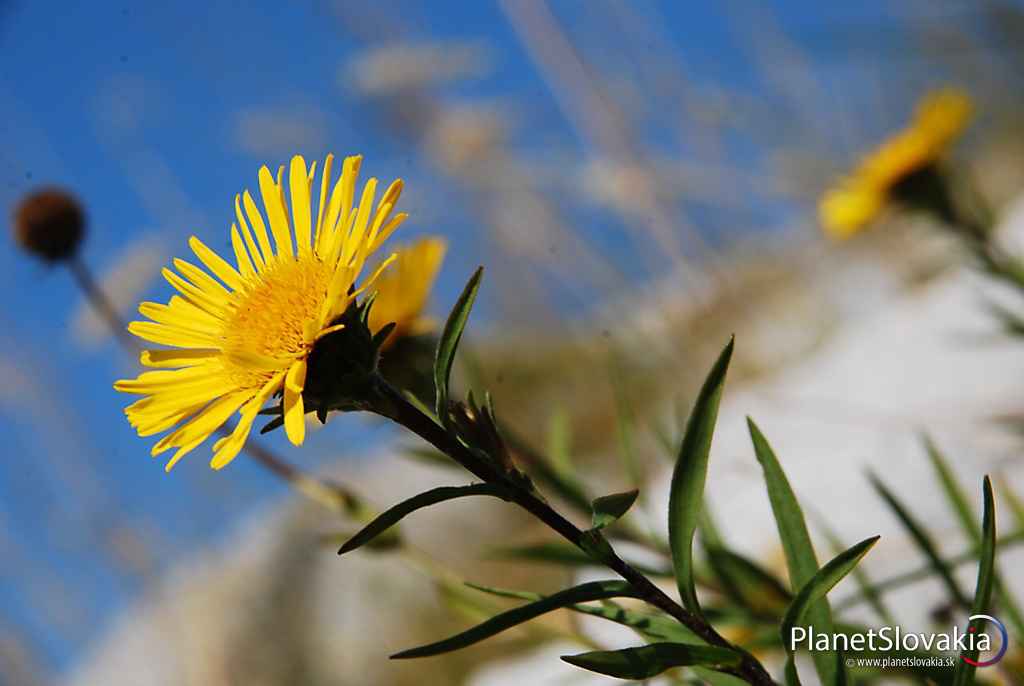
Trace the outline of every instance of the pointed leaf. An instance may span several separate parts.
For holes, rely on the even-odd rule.
[[[971,608],[971,616],[982,615],[989,611],[995,576],[994,565],[996,543],[996,526],[993,494],[989,477],[985,475],[983,485],[983,500],[982,545],[979,558],[979,565],[975,593]],[[969,662],[978,662],[978,649],[962,651],[961,659],[956,668],[953,682],[954,686],[965,686],[974,682],[976,665]],[[977,636],[985,627],[986,619],[976,619],[971,621],[969,629]]]
[[[926,436],[924,440],[927,452],[952,509],[959,520],[962,528],[971,541],[980,549],[983,545],[983,532],[975,518],[975,514],[967,496],[955,476],[948,462],[932,441]],[[1002,616],[1012,625],[1014,636],[1024,636],[1024,614],[1013,595],[1004,585],[997,566],[994,570],[994,590]]]
[[[699,616],[701,612],[695,589],[693,561],[693,539],[699,520],[714,428],[726,376],[735,341],[731,338],[709,373],[699,393],[687,423],[671,482],[668,519],[669,538],[676,580],[683,606]]]
[[[862,598],[870,605],[884,625],[891,626],[897,624],[890,611],[883,601],[881,593],[865,570],[858,566],[851,573]],[[818,519],[818,525],[832,550],[832,554],[837,554],[843,551],[846,546],[834,531]]]
[[[499,557],[524,560],[535,562],[556,564],[573,567],[591,567],[599,564],[589,555],[572,545],[555,541],[524,545],[499,548],[494,551],[495,556]],[[669,577],[673,575],[669,570],[653,568],[642,564],[627,560],[637,570],[646,576],[663,577]]]
[[[781,634],[784,646],[788,652],[792,653],[790,639],[793,628],[802,621],[808,610],[816,601],[822,598],[852,570],[880,538],[876,536],[860,542],[837,556],[824,565],[798,592],[784,615],[781,627]]]
[[[434,366],[434,378],[436,393],[436,414],[446,426],[448,422],[447,413],[450,375],[459,343],[482,279],[483,267],[478,267],[469,280],[450,313],[438,342]]]
[[[623,679],[641,680],[651,678],[671,668],[684,666],[701,665],[719,668],[734,666],[740,662],[740,655],[727,649],[718,647],[665,642],[649,644],[644,646],[608,651],[596,651],[561,657],[563,661],[590,671]]]
[[[607,599],[600,606],[579,604],[567,606],[567,609],[580,613],[605,619],[631,628],[645,636],[664,640],[685,641],[699,641],[698,636],[674,619],[666,615],[659,615],[627,609]],[[531,601],[543,600],[544,596],[535,592],[510,590],[486,586],[468,582],[465,584],[474,589],[500,597]]]
[[[952,574],[951,569],[941,557],[934,543],[924,528],[911,514],[909,510],[881,481],[875,474],[869,472],[868,477],[873,486],[908,531],[912,539],[928,560],[934,572],[938,575],[945,585],[953,602],[964,608],[968,607],[969,603]]]
[[[339,551],[339,555],[352,551],[366,544],[395,524],[407,515],[419,509],[449,500],[462,497],[483,495],[504,498],[504,489],[492,484],[481,483],[464,486],[448,487],[438,487],[412,497],[396,505],[379,515],[344,544]]]
[[[593,528],[598,529],[604,528],[622,517],[632,506],[635,502],[639,493],[638,488],[625,492],[612,494],[596,498],[592,503],[593,518],[592,523]]]
[[[980,526],[975,520],[971,506],[948,462],[931,439],[925,435],[923,439],[926,451],[952,510],[960,522],[961,526],[976,546],[980,543],[982,534]]]
[[[630,584],[624,581],[609,580],[585,583],[559,592],[534,602],[504,612],[468,630],[440,641],[397,653],[391,656],[392,659],[403,659],[432,656],[460,649],[479,642],[517,625],[552,611],[579,603],[616,597],[639,597]]]
[[[752,419],[748,417],[747,422],[756,457],[762,468],[767,491],[786,560],[792,590],[794,594],[818,573],[818,560],[807,527],[802,509],[777,458],[768,441]],[[812,656],[816,670],[822,683],[830,686],[836,683],[844,669],[829,652],[815,651]],[[833,633],[832,614],[826,599],[822,599],[809,609],[809,623],[827,633]]]

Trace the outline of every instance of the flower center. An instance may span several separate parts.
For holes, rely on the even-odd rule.
[[[307,340],[308,325],[318,317],[330,282],[331,270],[317,257],[309,255],[295,259],[282,257],[272,261],[266,270],[250,281],[248,287],[233,294],[231,312],[223,326],[225,369],[241,387],[259,387],[277,371],[288,368],[292,361],[306,353],[313,340]],[[254,360],[262,360],[270,364],[254,364]]]

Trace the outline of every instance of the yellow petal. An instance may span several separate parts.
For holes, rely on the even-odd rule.
[[[187,406],[176,412],[167,413],[159,416],[155,415],[148,417],[142,418],[132,426],[140,437],[147,437],[165,431],[170,428],[199,411],[204,405],[204,403]]]
[[[165,466],[165,470],[169,471],[183,456],[208,439],[210,435],[226,422],[230,417],[247,399],[248,393],[232,393],[213,402],[187,423],[174,432],[174,441],[168,446],[179,448]],[[153,455],[158,454],[154,449]]]
[[[295,234],[298,248],[298,254],[301,256],[309,253],[311,249],[311,203],[306,165],[304,159],[301,155],[295,155],[291,161],[289,182]]]
[[[181,293],[187,300],[201,309],[211,313],[220,313],[228,303],[227,296],[219,296],[208,291],[203,290],[180,276],[169,269],[164,268],[161,272],[165,279]]]
[[[129,332],[138,337],[153,343],[173,346],[181,348],[209,348],[220,349],[221,341],[213,336],[202,334],[151,322],[132,321],[128,326]]]
[[[250,279],[256,276],[256,270],[251,258],[239,231],[236,224],[231,226],[231,236],[232,246],[241,276],[245,279]]]
[[[302,445],[305,434],[304,405],[302,396],[307,368],[306,360],[299,360],[294,363],[288,371],[285,381],[283,401],[284,422],[287,436],[294,445]]]
[[[324,219],[327,208],[328,196],[328,188],[331,176],[334,158],[332,154],[328,154],[325,159],[324,165],[321,174],[321,186],[319,198],[317,219],[314,238],[314,250],[318,255],[322,254],[321,249],[322,238],[326,235],[324,224]]]
[[[332,321],[339,314],[344,311],[351,299],[347,294],[353,280],[353,274],[351,270],[345,267],[338,267],[333,274],[325,299],[322,305],[318,324],[320,328]]]
[[[211,378],[221,376],[218,372],[202,366],[195,366],[179,369],[142,372],[136,379],[126,379],[115,381],[114,388],[118,391],[137,394],[151,394],[166,391],[182,390],[191,386],[206,384]]]
[[[139,312],[144,316],[158,323],[163,324],[187,331],[209,336],[217,336],[220,329],[219,323],[192,315],[189,311],[181,308],[173,309],[166,305],[149,302],[144,302],[139,305]]]
[[[243,238],[253,261],[253,264],[257,272],[262,271],[265,266],[265,259],[255,242],[243,215],[240,203],[240,196],[236,193],[235,200],[235,209],[237,221]],[[247,206],[246,211],[249,211]]]
[[[220,326],[222,326],[224,321],[224,309],[219,310],[215,313],[205,310],[199,307],[178,295],[174,295],[169,300],[167,306],[169,310],[176,314],[180,314],[186,318]]]
[[[193,251],[200,260],[211,272],[231,289],[237,290],[243,287],[242,278],[238,271],[195,236],[189,238],[189,244]]]
[[[215,453],[211,461],[211,468],[217,470],[221,469],[229,463],[237,456],[249,434],[260,409],[266,401],[280,386],[286,373],[282,371],[267,382],[255,397],[243,406],[241,419],[230,436],[220,440],[214,445]]]
[[[203,270],[197,266],[187,261],[180,258],[175,258],[172,262],[181,274],[199,289],[215,298],[220,298],[230,293],[224,286]]]
[[[370,252],[376,251],[394,232],[408,217],[408,213],[398,213],[383,227],[369,247]]]
[[[269,264],[274,256],[274,252],[270,244],[268,234],[262,217],[250,193],[247,189],[243,195],[243,204],[247,215],[251,224],[261,251],[263,255],[263,260],[265,264]]]
[[[224,394],[226,388],[231,386],[224,380],[218,380],[202,386],[183,387],[173,391],[162,391],[158,394],[142,398],[125,408],[125,413],[132,425],[136,426],[151,420],[164,417],[169,414],[182,411],[186,408],[194,406],[201,407],[211,400]]]
[[[344,239],[341,257],[341,263],[348,265],[355,253],[361,246],[368,228],[367,224],[373,207],[373,203],[377,182],[377,178],[370,178],[365,185],[354,224],[348,237]]]
[[[200,435],[203,441],[215,430],[230,418],[238,408],[251,398],[252,393],[243,391],[226,394],[209,403],[191,419],[176,430],[156,443],[151,450],[152,455],[156,456],[173,447],[179,447],[188,443]]]
[[[341,185],[341,203],[338,216],[342,219],[347,220],[353,206],[355,194],[356,185],[362,160],[362,155],[348,156],[344,162],[342,176],[339,182]]]
[[[268,169],[265,165],[259,172],[259,184],[271,231],[275,241],[278,256],[295,257],[287,214],[281,199],[281,191]]]
[[[140,355],[140,363],[144,366],[156,368],[183,367],[199,365],[212,361],[220,355],[220,351],[198,349],[200,350],[143,350]]]

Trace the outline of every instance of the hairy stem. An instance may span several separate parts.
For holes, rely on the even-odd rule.
[[[378,377],[372,392],[371,411],[394,421],[416,434],[460,464],[481,480],[506,486],[509,500],[520,506],[579,549],[588,552],[583,531],[556,511],[520,478],[466,446],[455,436],[417,408],[382,378]],[[647,578],[613,552],[600,560],[634,587],[645,601],[673,617],[710,645],[718,646],[734,650],[742,656],[741,664],[729,672],[751,684],[766,686],[774,683],[765,669],[753,656],[729,642],[701,618],[685,609]]]

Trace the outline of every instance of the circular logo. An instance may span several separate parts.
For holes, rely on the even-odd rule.
[[[995,656],[988,660],[980,661],[973,660],[965,656],[961,656],[964,662],[976,667],[983,667],[993,665],[1001,660],[1008,648],[1008,634],[1006,629],[1002,622],[991,616],[984,614],[976,614],[969,617],[969,622],[976,620],[985,620],[994,624],[998,629],[1001,635],[1001,645]]]

